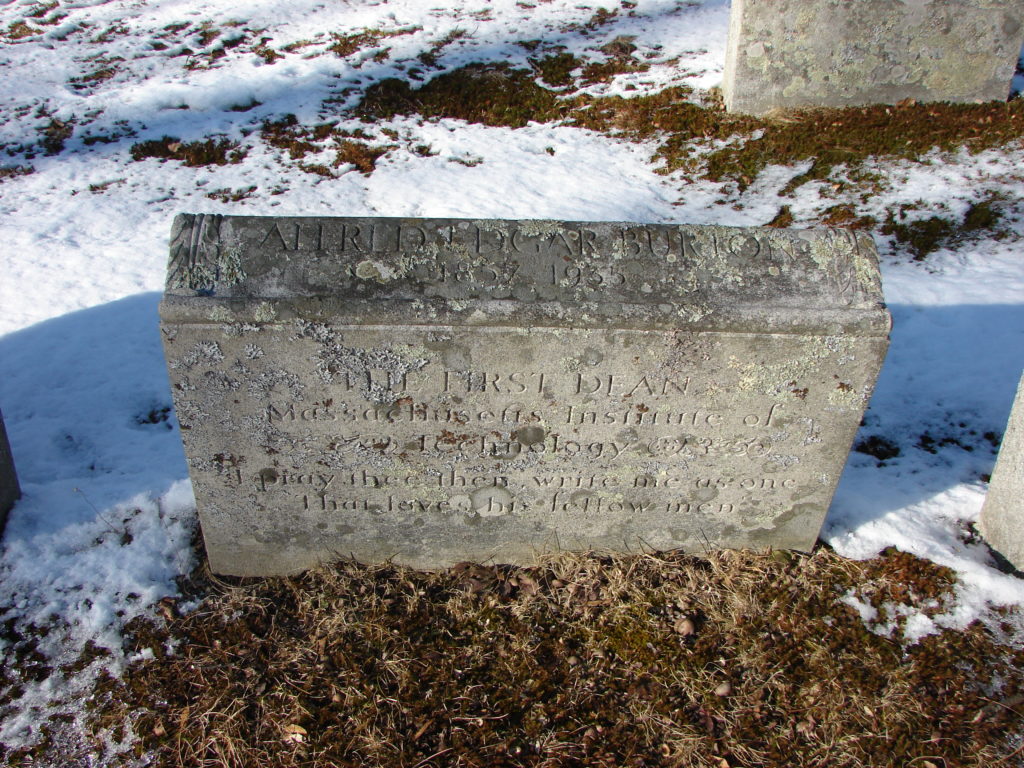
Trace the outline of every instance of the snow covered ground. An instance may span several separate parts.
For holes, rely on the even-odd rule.
[[[608,43],[628,35],[650,69],[589,86],[592,93],[634,95],[681,83],[702,92],[720,82],[728,14],[728,0],[638,0],[618,5],[590,0],[388,1],[144,0],[15,0],[0,7],[0,344],[0,402],[25,495],[11,513],[0,557],[0,619],[8,628],[0,642],[6,656],[21,635],[52,626],[40,649],[55,664],[75,659],[88,642],[115,652],[102,664],[118,667],[123,624],[176,592],[175,578],[191,570],[195,514],[160,346],[156,309],[163,281],[170,221],[175,212],[533,218],[754,225],[768,223],[786,203],[800,226],[841,201],[879,219],[902,204],[917,205],[914,215],[961,214],[970,204],[996,197],[1003,212],[1001,235],[961,240],[917,263],[877,231],[887,299],[894,317],[893,343],[860,437],[880,436],[899,447],[899,455],[880,464],[873,456],[853,452],[822,536],[843,555],[865,559],[892,545],[950,567],[960,576],[959,603],[936,623],[960,627],[998,605],[1024,605],[1024,581],[1000,572],[969,527],[977,518],[1024,359],[1024,151],[1019,146],[975,155],[935,156],[925,163],[878,163],[881,192],[862,198],[815,182],[782,199],[777,192],[800,168],[769,168],[747,190],[655,172],[654,147],[569,127],[533,124],[517,130],[408,118],[359,127],[393,147],[369,175],[341,166],[332,178],[310,173],[257,137],[261,122],[291,113],[306,122],[339,118],[367,85],[386,77],[427,78],[476,60],[529,65],[531,40],[594,60]],[[187,142],[219,135],[238,142],[247,155],[237,164],[191,168],[173,160],[132,160],[131,144],[169,135]],[[73,708],[87,681],[53,675],[26,690],[18,706],[0,714],[0,742],[32,741],[35,709],[48,703]],[[368,29],[372,40],[350,54],[330,47]],[[925,617],[911,624],[915,636],[934,628]]]

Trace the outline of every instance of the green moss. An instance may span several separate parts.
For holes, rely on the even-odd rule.
[[[806,182],[827,178],[837,166],[845,165],[853,175],[862,174],[861,166],[868,158],[900,158],[919,161],[935,149],[948,152],[962,147],[975,152],[1020,140],[1024,135],[1024,100],[978,104],[916,104],[794,111],[774,120],[727,114],[720,105],[701,106],[688,100],[690,89],[679,87],[635,98],[578,96],[563,99],[534,81],[533,73],[503,64],[474,64],[436,77],[417,89],[398,79],[386,80],[369,88],[356,113],[367,119],[385,119],[398,115],[418,114],[428,118],[449,117],[488,125],[518,127],[530,122],[564,121],[586,128],[635,139],[659,138],[657,157],[663,161],[662,172],[683,171],[715,181],[732,181],[744,189],[768,164],[793,165],[810,161],[810,168],[792,180],[781,193],[788,194]],[[582,65],[591,78],[602,78],[644,67],[628,55],[612,56],[608,62],[585,64],[569,54],[560,53],[532,61],[544,84],[561,87],[570,83],[570,71]],[[694,151],[709,140],[731,140],[728,145],[705,154]],[[977,215],[983,221],[984,208]]]
[[[784,228],[792,226],[794,219],[791,210],[789,206],[782,206],[774,218],[769,222],[767,226],[777,228]]]
[[[679,645],[669,633],[652,628],[649,615],[638,616],[632,611],[627,610],[609,618],[594,636],[594,643],[599,647],[603,645],[604,649],[611,652],[621,663],[648,666],[659,659],[668,660],[675,656],[679,649]]]
[[[645,72],[650,69],[650,65],[638,62],[630,57],[624,58],[612,58],[605,62],[593,62],[584,67],[582,73],[582,82],[586,85],[609,82],[618,74]]]
[[[577,125],[594,130],[614,133],[637,139],[647,139],[659,136],[664,138],[657,155],[666,161],[666,171],[681,167],[692,150],[691,143],[695,140],[727,137],[749,126],[748,120],[728,116],[718,110],[701,107],[686,100],[692,89],[685,87],[672,87],[654,94],[625,98],[617,96],[578,101],[572,117]]]
[[[876,220],[870,216],[858,216],[854,207],[848,204],[839,204],[826,209],[822,214],[820,221],[824,225],[842,227],[850,229],[869,229],[875,226]]]
[[[889,218],[880,229],[883,234],[893,235],[898,243],[905,245],[913,255],[915,260],[922,260],[929,254],[942,246],[956,230],[955,224],[948,219],[936,216],[908,223],[898,223],[890,213]]]
[[[536,68],[542,81],[553,87],[564,87],[572,84],[571,72],[582,65],[582,61],[572,54],[564,53],[550,54],[542,59],[531,60],[531,64]]]
[[[410,27],[393,30],[367,29],[354,34],[348,34],[332,33],[333,43],[326,49],[340,57],[345,57],[353,54],[365,48],[374,46],[384,39],[410,34],[420,30],[420,27]]]
[[[813,161],[810,169],[792,180],[783,194],[809,181],[826,178],[836,166],[844,164],[856,165],[870,157],[893,157],[918,160],[934,149],[948,151],[963,147],[975,152],[1009,142],[1024,135],[1024,102],[1019,100],[1010,103],[960,104],[913,104],[900,107],[876,106],[792,112],[785,122],[764,121],[759,127],[764,131],[761,136],[715,152],[709,155],[706,174],[712,180],[737,180],[745,187],[769,164],[791,165],[808,160]]]
[[[138,161],[150,158],[180,160],[185,166],[196,167],[239,163],[246,154],[237,143],[224,138],[185,143],[174,137],[165,136],[161,139],[139,142],[131,147],[130,153],[133,160]]]
[[[965,215],[961,230],[971,232],[989,230],[994,230],[1001,217],[1001,212],[994,207],[994,201],[990,199],[972,204]]]
[[[547,122],[558,120],[568,113],[570,105],[558,101],[556,94],[536,84],[531,73],[527,70],[515,69],[506,64],[484,65],[478,63],[436,77],[418,89],[412,89],[407,82],[396,79],[387,79],[369,88],[357,110],[357,114],[366,119],[386,119],[399,115],[418,114],[428,118],[449,117],[492,126],[521,127],[532,121]]]
[[[935,251],[969,236],[987,233],[998,236],[998,224],[1001,219],[1001,214],[993,197],[970,205],[961,221],[941,216],[933,216],[923,219],[908,221],[908,213],[918,207],[917,205],[902,205],[897,212],[890,212],[880,229],[881,233],[894,236],[896,242],[906,247],[916,260],[922,260]]]

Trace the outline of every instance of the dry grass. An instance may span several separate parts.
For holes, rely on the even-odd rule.
[[[181,618],[168,609],[168,626],[134,625],[132,649],[151,648],[156,657],[131,667],[122,682],[106,679],[97,695],[96,732],[134,717],[139,749],[157,766],[709,766],[902,766],[935,767],[1012,765],[1020,727],[1024,653],[999,645],[980,624],[908,645],[874,632],[839,598],[850,593],[880,610],[879,622],[901,627],[899,604],[941,614],[955,583],[950,571],[895,551],[869,562],[851,562],[821,548],[809,557],[784,552],[630,556],[560,555],[528,569],[463,564],[438,574],[344,563],[294,578],[208,583],[204,606]]]

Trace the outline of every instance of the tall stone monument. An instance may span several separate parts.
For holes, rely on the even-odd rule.
[[[892,104],[902,100],[971,102],[1007,99],[1024,35],[1024,0],[748,0],[732,0],[722,96],[729,111],[758,115],[776,108],[856,106],[877,103]]]
[[[981,513],[979,524],[981,533],[991,546],[1019,570],[1024,570],[1024,377],[1022,377],[1000,449],[995,469],[992,475],[989,488]]]
[[[1,412],[0,415],[0,534],[3,531],[9,511],[21,494],[10,447]]]
[[[219,573],[246,575],[288,574],[340,556],[440,568],[462,560],[528,563],[540,552],[562,549],[664,550],[770,546],[808,550],[814,543],[887,348],[890,319],[882,303],[875,248],[867,235],[849,232],[538,221],[225,217],[182,214],[174,222],[166,291],[160,312],[173,392],[211,566]]]

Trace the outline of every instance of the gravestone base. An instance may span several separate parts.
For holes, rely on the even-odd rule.
[[[21,494],[10,447],[1,412],[0,415],[0,535],[3,531],[9,511]]]
[[[1017,569],[1024,571],[1024,377],[1022,377],[999,452],[979,521],[980,531],[989,544]]]
[[[890,319],[882,306],[873,246],[866,236],[834,231],[803,232],[594,223],[427,220],[180,217],[175,226],[168,288],[161,309],[166,355],[211,566],[219,574],[282,575],[343,557],[437,569],[463,560],[527,564],[546,551],[598,549],[628,551],[772,546],[807,550],[814,544],[885,352]]]

